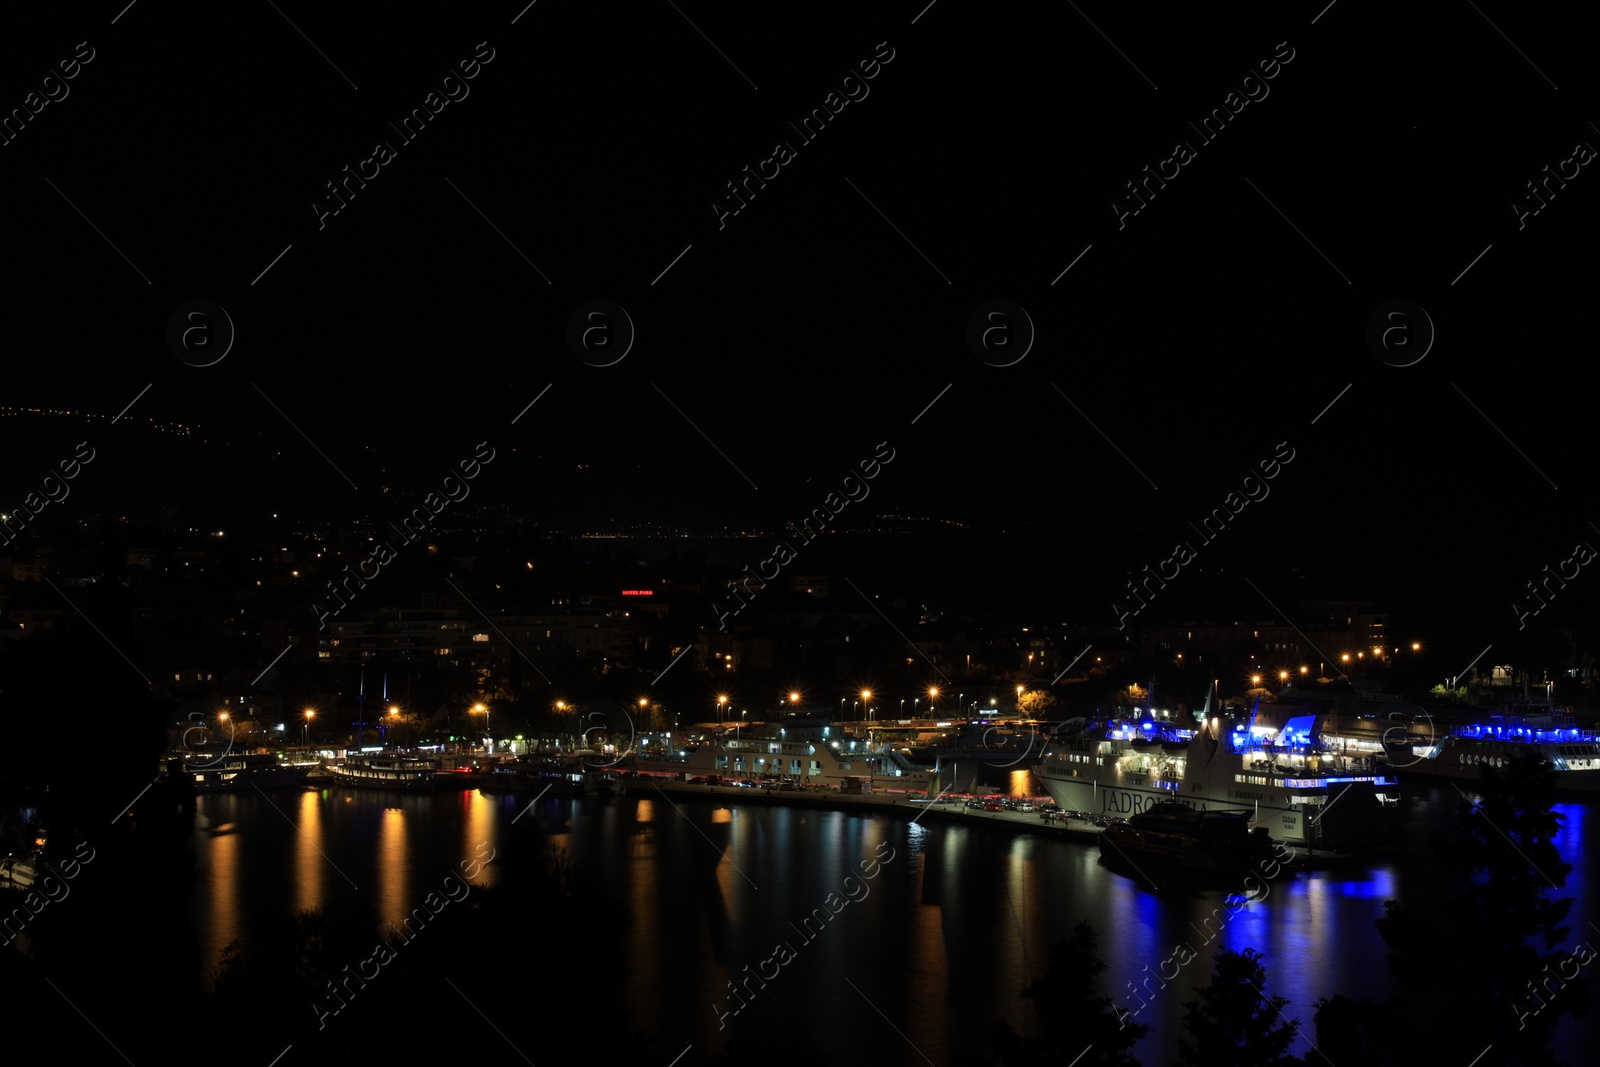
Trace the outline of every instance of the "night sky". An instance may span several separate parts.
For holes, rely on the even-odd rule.
[[[381,514],[384,489],[419,492],[487,439],[501,454],[475,491],[558,530],[652,521],[700,530],[775,529],[806,514],[883,441],[896,455],[838,527],[858,531],[891,514],[940,520],[941,535],[908,537],[897,584],[982,573],[1037,598],[1042,613],[1110,600],[1126,578],[1191,539],[1207,597],[1261,592],[1406,599],[1503,629],[1517,588],[1597,534],[1589,494],[1595,193],[1585,165],[1520,231],[1512,203],[1523,185],[1600,138],[1582,110],[1592,66],[1577,36],[1514,11],[1397,12],[1376,4],[1243,5],[1180,12],[1094,3],[1023,14],[941,0],[927,10],[810,3],[754,19],[745,5],[643,5],[620,14],[581,4],[503,5],[339,19],[282,5],[220,16],[201,4],[52,12],[0,41],[8,108],[87,40],[94,56],[0,153],[9,198],[6,405],[115,415],[141,397],[117,426],[35,418],[6,425],[5,493],[17,499],[86,436],[101,452],[66,506],[97,514],[162,500],[191,513]],[[168,316],[191,299],[225,307],[238,335],[220,364],[189,367],[165,343]],[[590,299],[625,307],[638,336],[615,366],[588,366],[567,345],[569,316]],[[1424,307],[1438,338],[1415,366],[1389,366],[1366,343],[1368,316],[1394,299]],[[969,316],[992,299],[1024,307],[1038,336],[1015,366],[989,366],[968,347]],[[1210,547],[1189,529],[1286,443],[1294,456]],[[409,143],[390,128],[462,62],[493,52]],[[321,227],[311,203],[383,140],[394,156]],[[1165,166],[1180,141],[1194,154],[1136,216],[1125,185]],[[765,165],[781,140],[793,154],[735,216],[725,184]],[[807,142],[789,127],[841,88],[856,97]],[[1190,127],[1237,90],[1256,95],[1208,142]],[[182,440],[150,432],[148,419],[197,427]],[[1286,55],[1266,83],[1241,78]],[[881,54],[871,79],[840,82]],[[1594,596],[1577,578],[1570,604]]]

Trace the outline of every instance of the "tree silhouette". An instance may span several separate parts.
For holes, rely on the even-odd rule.
[[[1298,1019],[1285,1019],[1283,1009],[1290,1001],[1281,996],[1265,996],[1265,973],[1261,961],[1263,957],[1252,948],[1237,953],[1219,947],[1212,983],[1198,992],[1198,1000],[1185,1002],[1185,1026],[1195,1042],[1178,1041],[1179,1062],[1187,1067],[1290,1067],[1305,1062],[1286,1051],[1298,1035]]]
[[[1097,988],[1098,977],[1108,968],[1097,953],[1098,937],[1086,920],[1076,926],[1072,937],[1053,946],[1048,970],[1021,992],[1024,997],[1033,1001],[1040,1028],[1034,1036],[1019,1035],[1007,1022],[994,1024],[993,1042],[997,1058],[1008,1067],[1058,1062],[1109,1067],[1137,1067],[1138,1062],[1129,1051],[1150,1032],[1147,1025],[1126,1022],[1117,1012],[1112,998],[1100,994]]]
[[[1389,965],[1404,991],[1395,1006],[1335,1004],[1334,1011],[1356,1015],[1373,1044],[1388,1048],[1398,1063],[1417,1056],[1430,1060],[1469,1062],[1493,1044],[1497,1063],[1545,1066],[1556,1062],[1550,1046],[1558,1020],[1565,1016],[1582,1017],[1587,1008],[1589,980],[1577,972],[1594,954],[1588,946],[1568,942],[1564,922],[1572,898],[1552,899],[1549,892],[1562,888],[1571,869],[1554,845],[1564,818],[1553,810],[1555,771],[1544,758],[1531,755],[1512,760],[1504,771],[1485,767],[1476,803],[1463,792],[1456,840],[1433,835],[1439,860],[1460,875],[1464,887],[1456,897],[1422,907],[1388,900],[1378,927],[1389,948]],[[1461,1025],[1430,1028],[1404,1024],[1405,1019],[1448,1018],[1463,1020]],[[1325,1023],[1319,1007],[1319,1033]]]

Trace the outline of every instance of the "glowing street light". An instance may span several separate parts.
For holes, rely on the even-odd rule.
[[[482,713],[485,717],[485,733],[490,735],[490,742],[491,750],[493,745],[492,733],[490,726],[490,710],[484,703],[476,703],[471,710],[475,713]]]
[[[309,747],[308,733],[310,720],[313,718],[315,713],[313,709],[307,708],[304,712],[305,721],[303,725],[303,747]]]
[[[1258,686],[1261,681],[1261,677],[1258,673],[1252,676],[1252,684]]]
[[[727,695],[719,695],[717,699],[718,707],[718,723],[720,727],[722,721],[724,709],[728,701]]]

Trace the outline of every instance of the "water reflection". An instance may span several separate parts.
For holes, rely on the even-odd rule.
[[[1182,1004],[1209,982],[1217,945],[1265,952],[1269,994],[1282,993],[1307,1034],[1317,998],[1338,993],[1381,999],[1393,991],[1375,924],[1386,898],[1426,899],[1455,891],[1459,884],[1433,862],[1427,834],[1453,826],[1458,797],[1427,790],[1408,797],[1402,848],[1368,868],[1307,874],[1274,883],[1262,900],[1229,899],[1239,886],[1201,890],[1164,884],[1160,890],[1105,868],[1091,845],[967,826],[727,801],[669,803],[658,794],[595,801],[446,794],[392,798],[334,792],[283,799],[281,813],[260,796],[206,796],[193,840],[198,878],[193,911],[208,971],[224,944],[261,924],[262,917],[350,898],[346,872],[389,921],[400,920],[485,840],[504,858],[551,840],[568,846],[575,871],[632,917],[616,995],[645,1033],[679,1035],[715,1057],[728,1047],[712,1003],[727,1004],[727,983],[770,958],[778,942],[792,943],[798,955],[731,1026],[756,1035],[816,1014],[847,1033],[882,1033],[888,1015],[938,1064],[985,1051],[991,1020],[1031,1029],[1034,1008],[1017,993],[1049,965],[1049,949],[1087,918],[1100,936],[1101,990],[1124,1009],[1147,1005],[1134,1020],[1155,1030],[1134,1054],[1146,1063],[1163,1063],[1182,1026]],[[1575,941],[1587,930],[1584,895],[1597,860],[1580,852],[1588,809],[1562,804],[1567,822],[1557,843],[1576,868],[1560,895],[1578,898],[1567,923]],[[484,866],[474,883],[512,884],[522,874],[512,863]],[[868,890],[833,913],[848,874]],[[1180,943],[1195,954],[1181,968],[1165,963]],[[860,865],[893,847],[869,880]]]
[[[459,850],[462,860],[475,860],[482,868],[470,881],[476,886],[493,886],[499,884],[500,872],[495,864],[483,861],[480,857],[489,854],[487,850],[499,851],[497,840],[500,836],[497,807],[494,800],[476,790],[463,790],[461,794],[462,816],[462,832],[459,838]],[[462,870],[459,865],[454,869]]]
[[[321,907],[324,901],[325,881],[329,861],[318,848],[317,843],[325,838],[326,832],[323,822],[323,795],[314,791],[307,791],[300,795],[298,805],[291,809],[297,828],[294,862],[295,898],[297,911],[310,911]]]
[[[205,844],[195,850],[203,855],[203,862],[197,863],[198,889],[196,905],[203,910],[199,940],[209,966],[216,966],[223,950],[231,942],[244,939],[240,872],[242,835],[237,833],[208,833],[195,839]],[[233,797],[207,798],[231,803],[211,805],[208,811],[198,813],[195,822],[197,829],[209,831],[232,824],[216,819],[225,813],[231,815],[235,806]]]
[[[411,888],[408,883],[409,869],[406,833],[405,812],[399,807],[384,807],[379,818],[376,864],[379,872],[378,896],[380,903],[380,919],[386,924],[399,924],[411,910]]]

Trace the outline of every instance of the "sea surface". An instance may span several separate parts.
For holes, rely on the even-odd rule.
[[[1146,1065],[1170,1062],[1184,1001],[1209,980],[1215,945],[1264,952],[1268,993],[1285,995],[1304,1035],[1291,1051],[1302,1055],[1311,1047],[1313,1006],[1320,995],[1382,997],[1392,990],[1375,922],[1387,897],[1424,903],[1451,892],[1451,879],[1428,858],[1427,833],[1452,826],[1459,794],[1450,786],[1407,790],[1398,848],[1364,870],[1307,874],[1271,885],[1264,900],[1224,909],[1229,891],[1143,884],[1103,867],[1094,846],[977,826],[913,823],[905,818],[667,796],[651,789],[604,799],[542,799],[465,792],[407,795],[327,789],[201,796],[193,840],[198,878],[192,914],[207,960],[236,938],[246,945],[268,917],[364,896],[397,924],[464,861],[509,848],[529,820],[631,916],[628,951],[608,990],[583,990],[585,1000],[627,1004],[632,1023],[667,1047],[695,1047],[685,1064],[720,1054],[735,1031],[795,1063],[813,1046],[821,1063],[868,1058],[876,1064],[947,1064],[986,1050],[991,1021],[1032,1029],[1032,1006],[1017,993],[1042,971],[1052,946],[1086,918],[1099,931],[1106,992],[1155,1029],[1135,1052]],[[1594,943],[1596,860],[1581,845],[1596,823],[1594,806],[1563,804],[1562,852],[1575,868],[1562,895],[1573,895],[1569,941]],[[1152,980],[1139,1000],[1127,988],[1157,973],[1180,942],[1199,952],[1163,990]],[[1558,1038],[1563,1063],[1582,1063],[1589,1021],[1566,1023]],[[491,862],[472,881],[486,887],[510,876]],[[525,934],[564,920],[558,915],[528,915]],[[728,983],[753,991],[738,1000]],[[1218,930],[1216,908],[1231,916]]]

